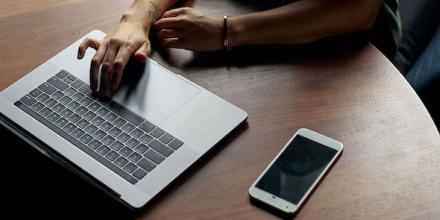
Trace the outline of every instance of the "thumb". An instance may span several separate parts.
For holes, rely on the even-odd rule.
[[[134,55],[137,61],[138,60],[140,62],[145,62],[147,58],[150,54],[151,52],[151,48],[149,42],[147,41],[136,51]]]

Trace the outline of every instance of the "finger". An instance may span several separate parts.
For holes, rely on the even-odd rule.
[[[175,48],[186,49],[184,42],[182,39],[174,38],[167,38],[169,39],[164,39],[160,41],[160,43],[163,47],[168,48]]]
[[[158,31],[156,35],[158,39],[162,39],[171,38],[178,38],[182,37],[182,31],[178,29],[162,29]]]
[[[172,17],[168,18],[162,18],[155,22],[155,28],[158,29],[167,29],[180,28],[185,26],[186,25],[186,21],[184,18],[180,17]]]
[[[114,61],[113,75],[111,88],[114,93],[120,85],[124,69],[133,53],[133,47],[129,47],[125,46],[127,47],[122,47],[120,48],[116,57]]]
[[[187,12],[188,10],[189,9],[185,7],[183,8],[178,8],[167,11],[162,15],[162,18],[172,17],[176,17]]]
[[[134,55],[137,61],[138,60],[140,62],[144,62],[148,59],[147,58],[151,53],[151,47],[149,42],[147,41],[138,49],[136,51]]]
[[[99,71],[107,50],[107,45],[105,45],[101,44],[91,61],[90,70],[90,83],[92,90],[96,91],[97,90],[97,86]]]
[[[99,92],[101,96],[106,96],[106,92],[107,90],[111,85],[112,78],[113,72],[113,65],[114,61],[119,49],[119,44],[110,44],[108,48],[102,64],[102,69],[101,88],[99,88]]]
[[[98,40],[93,39],[89,38],[86,38],[80,45],[78,49],[77,59],[82,59],[84,57],[86,50],[90,47],[96,50],[98,50],[100,44]]]

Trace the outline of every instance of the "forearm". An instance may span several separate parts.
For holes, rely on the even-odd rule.
[[[293,44],[311,42],[320,39],[340,34],[361,31],[368,29],[373,25],[377,14],[383,4],[383,0],[303,0],[280,7],[266,11],[232,17],[229,19],[230,31],[228,35],[230,42],[233,46],[251,44]]]
[[[134,0],[132,4],[128,10],[122,15],[121,22],[127,21],[127,20],[140,22],[147,31],[153,23],[167,10],[175,4],[179,0]]]

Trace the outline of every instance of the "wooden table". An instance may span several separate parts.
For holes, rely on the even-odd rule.
[[[325,42],[306,46],[252,47],[240,48],[227,54],[222,53],[196,54],[186,51],[173,50],[168,53],[154,53],[152,57],[165,66],[181,74],[243,109],[249,113],[248,123],[227,138],[141,212],[140,219],[270,219],[276,217],[254,206],[249,202],[247,189],[296,130],[304,126],[344,142],[345,150],[340,159],[296,217],[300,219],[440,219],[440,137],[428,113],[416,94],[402,76],[380,52],[362,39],[344,42]],[[130,1],[110,0],[46,0],[38,1],[16,0],[3,0],[0,4],[0,89],[3,89],[86,33],[94,29],[109,31],[116,25],[122,12],[129,6]],[[218,15],[228,14],[232,15],[262,9],[264,4],[255,5],[254,1],[214,0],[200,1],[194,2],[194,7]],[[87,194],[79,189],[78,193]]]

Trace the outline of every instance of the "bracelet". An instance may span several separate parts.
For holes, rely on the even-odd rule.
[[[226,51],[229,51],[231,48],[229,44],[228,35],[228,27],[227,20],[228,22],[228,17],[229,16],[225,15],[223,21],[224,28],[223,29],[223,45]]]

